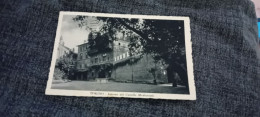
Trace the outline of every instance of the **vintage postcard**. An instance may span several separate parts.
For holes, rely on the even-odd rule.
[[[169,16],[136,15],[120,14],[92,13],[80,12],[60,12],[53,53],[48,82],[46,89],[46,95],[78,96],[95,97],[114,97],[135,98],[158,99],[183,100],[196,100],[196,95],[193,71],[192,49],[191,44],[190,22],[189,17]]]

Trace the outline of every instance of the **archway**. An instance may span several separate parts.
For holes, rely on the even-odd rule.
[[[105,70],[101,70],[98,75],[99,78],[105,78],[106,76]]]

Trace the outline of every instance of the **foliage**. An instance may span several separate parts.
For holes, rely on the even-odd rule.
[[[91,55],[95,53],[96,52],[104,52],[112,50],[112,48],[108,45],[113,42],[111,41],[113,40],[110,40],[109,36],[106,34],[101,35],[101,33],[99,32],[97,32],[95,37],[93,33],[91,33],[89,34],[88,41],[90,50],[88,54]]]
[[[58,59],[57,58],[56,64],[56,68],[57,68],[62,71],[67,75],[69,76],[70,75],[75,72],[76,68],[75,70],[74,60],[75,61],[77,57],[75,53],[71,52],[69,52],[69,53]]]
[[[57,68],[55,68],[54,71],[54,80],[60,80],[64,79],[65,75],[66,76],[64,72]]]
[[[99,20],[105,23],[104,24],[100,32],[108,33],[112,37],[116,37],[114,36],[118,31],[123,32],[131,36],[129,45],[130,55],[133,55],[138,52],[142,53],[151,54],[156,61],[162,60],[168,65],[167,72],[168,78],[174,78],[173,70],[178,73],[178,74],[186,85],[187,87],[187,74],[185,50],[184,29],[184,22],[175,20],[174,21],[170,20],[161,20],[139,19],[117,18],[97,17],[98,21]],[[78,16],[73,19],[81,23],[80,24],[82,27],[86,21],[87,16]],[[142,50],[137,52],[136,50]]]

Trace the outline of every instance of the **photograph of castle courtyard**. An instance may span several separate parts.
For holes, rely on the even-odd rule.
[[[190,88],[187,65],[185,39],[185,24],[184,20],[155,19],[130,17],[126,18],[122,17],[111,17],[87,15],[67,14],[62,16],[60,23],[60,32],[56,39],[56,48],[54,48],[55,65],[53,67],[53,74],[51,74],[51,89],[60,90],[67,90],[71,91],[75,90],[86,91],[102,91],[125,92],[157,93],[166,94],[179,94],[190,95]]]

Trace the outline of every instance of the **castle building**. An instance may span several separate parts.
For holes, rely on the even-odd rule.
[[[77,71],[76,80],[94,80],[97,78],[106,78],[117,81],[122,82],[153,82],[155,79],[160,82],[167,82],[167,79],[165,71],[161,63],[155,63],[151,55],[138,55],[132,56],[130,55],[128,46],[130,42],[129,36],[128,36],[123,33],[118,37],[111,37],[106,33],[102,34],[98,32],[91,32],[89,35],[88,42],[78,45],[78,49],[77,68],[76,66]],[[151,70],[156,68],[154,67],[158,68],[154,72]]]

